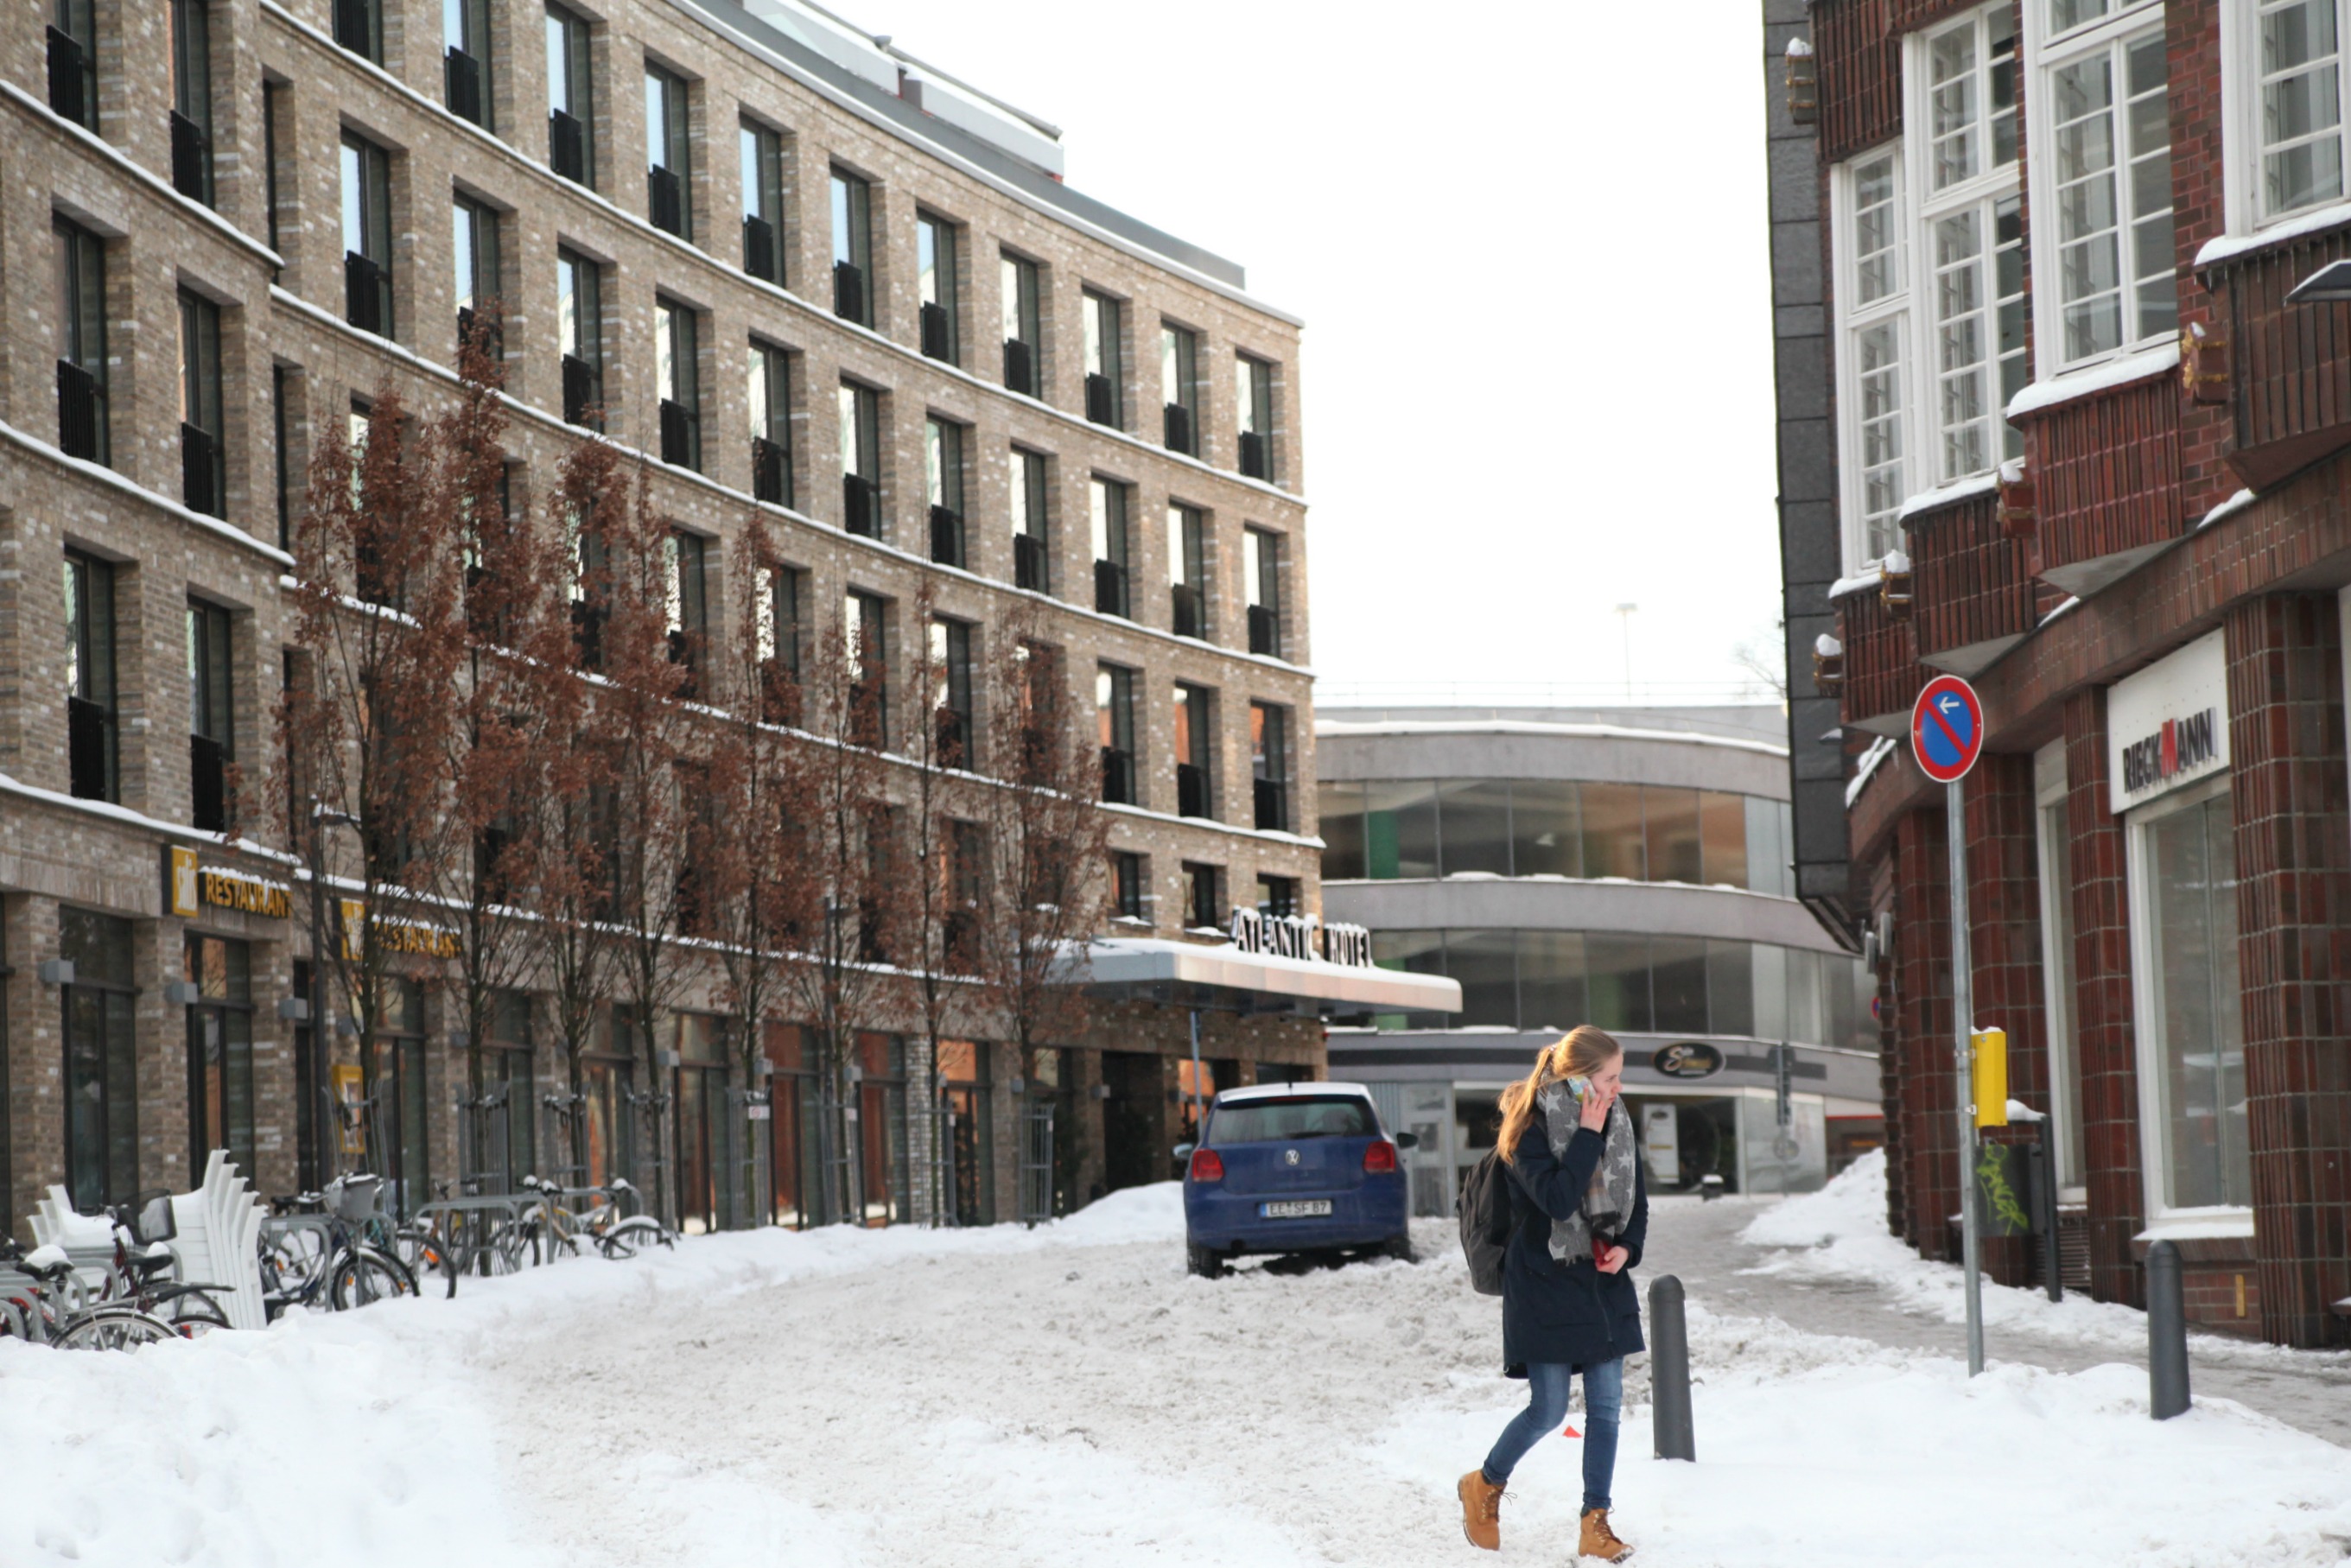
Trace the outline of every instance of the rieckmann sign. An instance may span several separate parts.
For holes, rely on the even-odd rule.
[[[2109,688],[2107,715],[2111,809],[2120,813],[2229,768],[2225,651],[2221,632],[2215,631]]]

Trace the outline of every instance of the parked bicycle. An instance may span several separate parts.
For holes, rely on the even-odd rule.
[[[289,1306],[328,1306],[339,1312],[402,1295],[418,1294],[417,1277],[395,1252],[380,1244],[381,1177],[356,1173],[329,1182],[324,1191],[272,1198],[273,1219],[265,1224],[258,1251],[265,1308],[273,1321]]]
[[[625,1259],[654,1245],[674,1249],[676,1236],[653,1217],[623,1209],[623,1202],[633,1206],[641,1201],[636,1187],[623,1177],[604,1186],[566,1190],[527,1175],[521,1182],[538,1199],[524,1209],[522,1227],[531,1244],[534,1261],[553,1261],[559,1252],[578,1257],[583,1239],[607,1259]],[[567,1206],[569,1199],[592,1199],[588,1208],[577,1211]]]
[[[0,1239],[0,1263],[13,1268],[22,1280],[0,1286],[0,1333],[65,1349],[125,1349],[180,1337],[181,1332],[161,1318],[125,1302],[95,1302],[64,1249],[50,1243],[25,1251],[13,1239]]]
[[[159,1190],[136,1195],[131,1203],[106,1207],[104,1211],[112,1223],[115,1259],[99,1294],[101,1302],[130,1305],[163,1320],[187,1338],[230,1325],[227,1313],[213,1293],[227,1293],[233,1287],[177,1281],[178,1258],[170,1244],[178,1236],[171,1193]]]

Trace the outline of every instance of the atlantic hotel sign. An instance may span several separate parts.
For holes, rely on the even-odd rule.
[[[2226,662],[2221,632],[2213,632],[2109,688],[2107,716],[2111,808],[2118,812],[2162,797],[2180,788],[2227,770],[2229,764]]]

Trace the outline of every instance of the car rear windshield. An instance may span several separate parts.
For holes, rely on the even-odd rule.
[[[1339,1095],[1301,1095],[1241,1102],[1217,1107],[1211,1121],[1208,1142],[1213,1145],[1329,1137],[1362,1137],[1374,1135],[1376,1129],[1371,1104],[1360,1097]]]

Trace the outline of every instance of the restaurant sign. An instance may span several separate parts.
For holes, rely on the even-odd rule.
[[[183,919],[197,918],[207,905],[276,919],[286,919],[291,912],[291,888],[287,884],[225,868],[204,865],[194,849],[173,846],[167,851],[167,891],[171,915]]]
[[[421,922],[388,915],[378,917],[371,923],[384,952],[444,958],[459,956],[463,943],[457,932]],[[340,901],[343,925],[345,956],[355,960],[361,955],[353,941],[371,924],[362,900],[344,899]]]
[[[2118,813],[2228,768],[2229,752],[2226,662],[2221,633],[2216,630],[2109,688],[2107,718],[2111,809]]]

